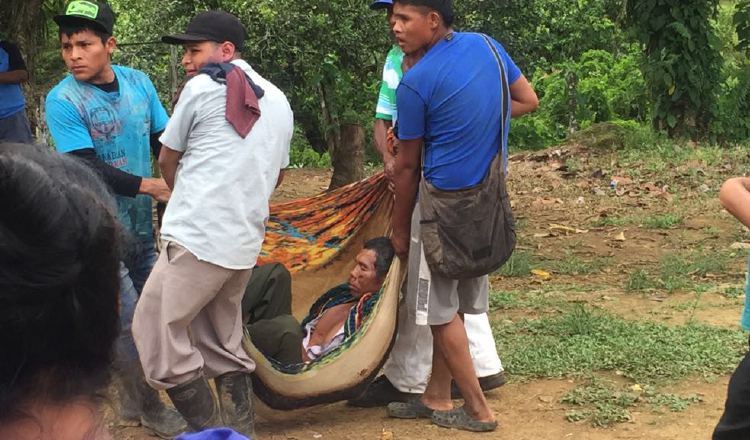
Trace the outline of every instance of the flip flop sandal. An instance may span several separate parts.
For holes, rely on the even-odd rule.
[[[414,399],[406,402],[393,402],[388,404],[387,409],[388,416],[393,418],[406,419],[431,418],[435,411],[422,403],[420,399]]]
[[[434,411],[431,418],[432,422],[437,425],[442,427],[458,429],[475,432],[488,432],[496,430],[498,426],[498,422],[484,422],[472,419],[465,411],[463,407],[459,407],[448,411]]]

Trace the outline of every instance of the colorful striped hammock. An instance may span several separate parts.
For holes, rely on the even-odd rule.
[[[377,236],[388,235],[392,200],[384,175],[381,173],[359,182],[313,197],[272,205],[264,245],[258,264],[277,262],[284,264],[292,275],[292,307],[295,318],[302,319],[314,301],[329,289],[342,283],[354,264],[354,257],[361,249],[364,241]],[[399,261],[395,259],[376,303],[360,328],[345,339],[343,344],[316,361],[289,369],[264,356],[253,346],[247,334],[244,340],[245,348],[256,363],[256,370],[253,376],[254,392],[265,403],[275,409],[294,409],[357,397],[379,371],[389,352],[395,336],[396,321],[399,293],[404,274]]]

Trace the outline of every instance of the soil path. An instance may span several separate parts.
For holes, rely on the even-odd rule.
[[[533,255],[537,267],[549,268],[555,286],[584,286],[585,290],[561,293],[565,301],[583,301],[630,318],[648,319],[677,324],[691,319],[726,327],[736,327],[743,297],[731,298],[721,294],[722,286],[741,287],[744,280],[746,250],[740,252],[721,273],[704,275],[718,288],[704,293],[697,303],[693,292],[631,292],[623,287],[630,273],[637,268],[649,269],[670,253],[728,251],[733,242],[749,238],[720,207],[714,194],[726,176],[742,174],[739,163],[721,163],[717,172],[689,177],[689,171],[697,167],[707,171],[709,164],[685,164],[651,172],[618,162],[617,157],[598,154],[595,158],[573,147],[517,157],[511,163],[510,189],[515,210],[519,219],[519,250]],[[651,411],[649,407],[638,407],[631,422],[605,429],[592,427],[588,422],[572,423],[565,419],[567,408],[559,403],[562,396],[577,385],[574,380],[537,380],[521,383],[514,382],[510,371],[511,383],[487,396],[501,423],[501,430],[482,437],[519,440],[617,439],[682,440],[708,439],[722,411],[728,376],[719,377],[709,383],[705,380],[686,380],[670,388],[669,392],[701,395],[702,401],[679,413]],[[329,439],[476,439],[477,435],[435,427],[425,421],[400,421],[387,418],[383,408],[358,409],[336,404],[301,411],[279,412],[260,407],[257,430],[258,438],[286,440]],[[331,173],[326,170],[296,169],[288,171],[283,184],[273,196],[277,202],[316,194],[326,189]],[[526,292],[545,289],[549,282],[529,276],[513,278],[492,278],[493,288]],[[554,266],[561,256],[574,256],[582,261],[607,261],[606,267],[588,274],[572,275]],[[678,227],[644,227],[646,218],[676,211],[682,220]],[[143,440],[153,438],[142,428],[112,428],[116,439]],[[609,187],[612,176],[621,176],[627,168],[633,175],[623,177],[616,190]],[[517,318],[500,311],[492,314],[493,319]],[[535,314],[534,310],[511,313]]]

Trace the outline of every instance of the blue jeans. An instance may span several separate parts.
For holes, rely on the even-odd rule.
[[[0,118],[0,141],[9,142],[31,143],[33,141],[31,132],[25,110],[23,109],[5,118]]]
[[[146,281],[155,263],[157,256],[153,239],[138,242],[134,255],[128,263],[121,262],[119,271],[120,281],[120,322],[121,328],[116,347],[117,358],[116,362],[119,368],[129,368],[135,362],[139,362],[137,350],[133,338],[131,327],[136,304]]]

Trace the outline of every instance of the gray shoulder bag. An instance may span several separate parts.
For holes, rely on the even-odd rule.
[[[473,278],[494,272],[506,262],[512,253],[516,243],[515,223],[506,186],[506,175],[502,153],[502,143],[506,128],[506,121],[510,111],[509,90],[506,73],[497,49],[487,36],[482,35],[497,61],[500,74],[502,111],[500,125],[500,143],[496,154],[482,182],[466,189],[447,191],[436,188],[422,176],[419,188],[419,198],[421,235],[426,259],[431,271],[449,279],[462,279]]]

